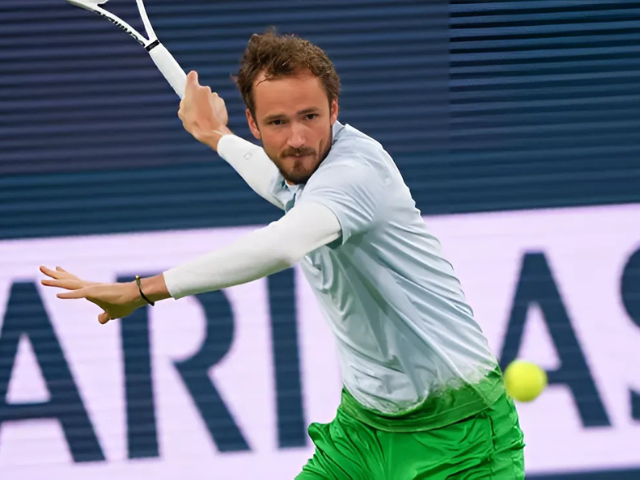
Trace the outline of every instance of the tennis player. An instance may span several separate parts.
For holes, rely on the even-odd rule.
[[[163,274],[129,283],[97,284],[86,282],[61,269],[40,268],[49,277],[41,283],[70,290],[57,296],[67,299],[86,298],[103,308],[99,322],[125,317],[138,308],[170,297],[175,299],[249,282],[300,263],[334,334],[340,358],[344,388],[335,419],[328,424],[311,424],[308,430],[317,450],[296,479],[301,480],[324,479],[524,479],[523,438],[514,404],[506,394],[501,371],[475,318],[451,265],[442,255],[440,243],[427,228],[394,161],[378,142],[355,128],[338,122],[340,82],[332,62],[320,48],[300,38],[270,32],[250,38],[236,80],[245,103],[249,128],[263,148],[236,136],[228,129],[225,102],[208,88],[199,85],[196,72],[190,72],[179,113],[187,132],[219,153],[258,194],[284,211],[284,217],[224,248],[168,270]]]

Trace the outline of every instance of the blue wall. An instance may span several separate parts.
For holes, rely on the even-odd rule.
[[[348,1],[172,2],[157,0],[148,9],[159,36],[186,70],[194,69],[226,99],[231,113],[230,127],[248,137],[241,100],[229,76],[237,71],[238,59],[250,34],[275,24],[283,32],[294,31],[322,45],[333,58],[344,82],[341,119],[378,138],[396,159],[424,214],[637,202],[640,198],[640,144],[637,133],[640,123],[640,4],[636,2],[558,1],[478,2]],[[277,218],[278,212],[253,194],[218,157],[184,133],[176,115],[178,100],[137,43],[100,18],[74,8],[63,8],[47,0],[4,0],[0,12],[0,238],[8,238],[265,223]],[[113,1],[114,7],[125,18],[136,19],[134,10]]]

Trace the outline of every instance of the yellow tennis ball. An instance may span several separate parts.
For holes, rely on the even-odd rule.
[[[539,396],[545,388],[547,384],[547,376],[545,371],[541,368],[533,363],[522,360],[515,360],[507,366],[504,372],[504,379],[507,391],[510,396],[516,400],[523,402],[530,402]]]

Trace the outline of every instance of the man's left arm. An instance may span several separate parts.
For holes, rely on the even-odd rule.
[[[43,280],[42,285],[63,288],[71,291],[58,294],[58,298],[69,299],[84,298],[94,303],[105,311],[99,316],[100,323],[127,316],[138,308],[147,304],[140,292],[152,303],[172,297],[176,299],[245,283],[264,277],[293,266],[308,253],[339,238],[341,234],[341,226],[335,214],[325,206],[310,202],[295,207],[278,221],[245,236],[231,245],[187,262],[156,276],[140,279],[140,287],[134,282],[101,284],[71,283],[63,278],[56,278],[43,270],[50,278]]]

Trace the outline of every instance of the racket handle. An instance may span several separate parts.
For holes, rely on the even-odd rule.
[[[162,44],[158,43],[152,48],[148,52],[157,67],[172,87],[178,96],[182,99],[184,95],[186,83],[186,74],[171,54]]]

